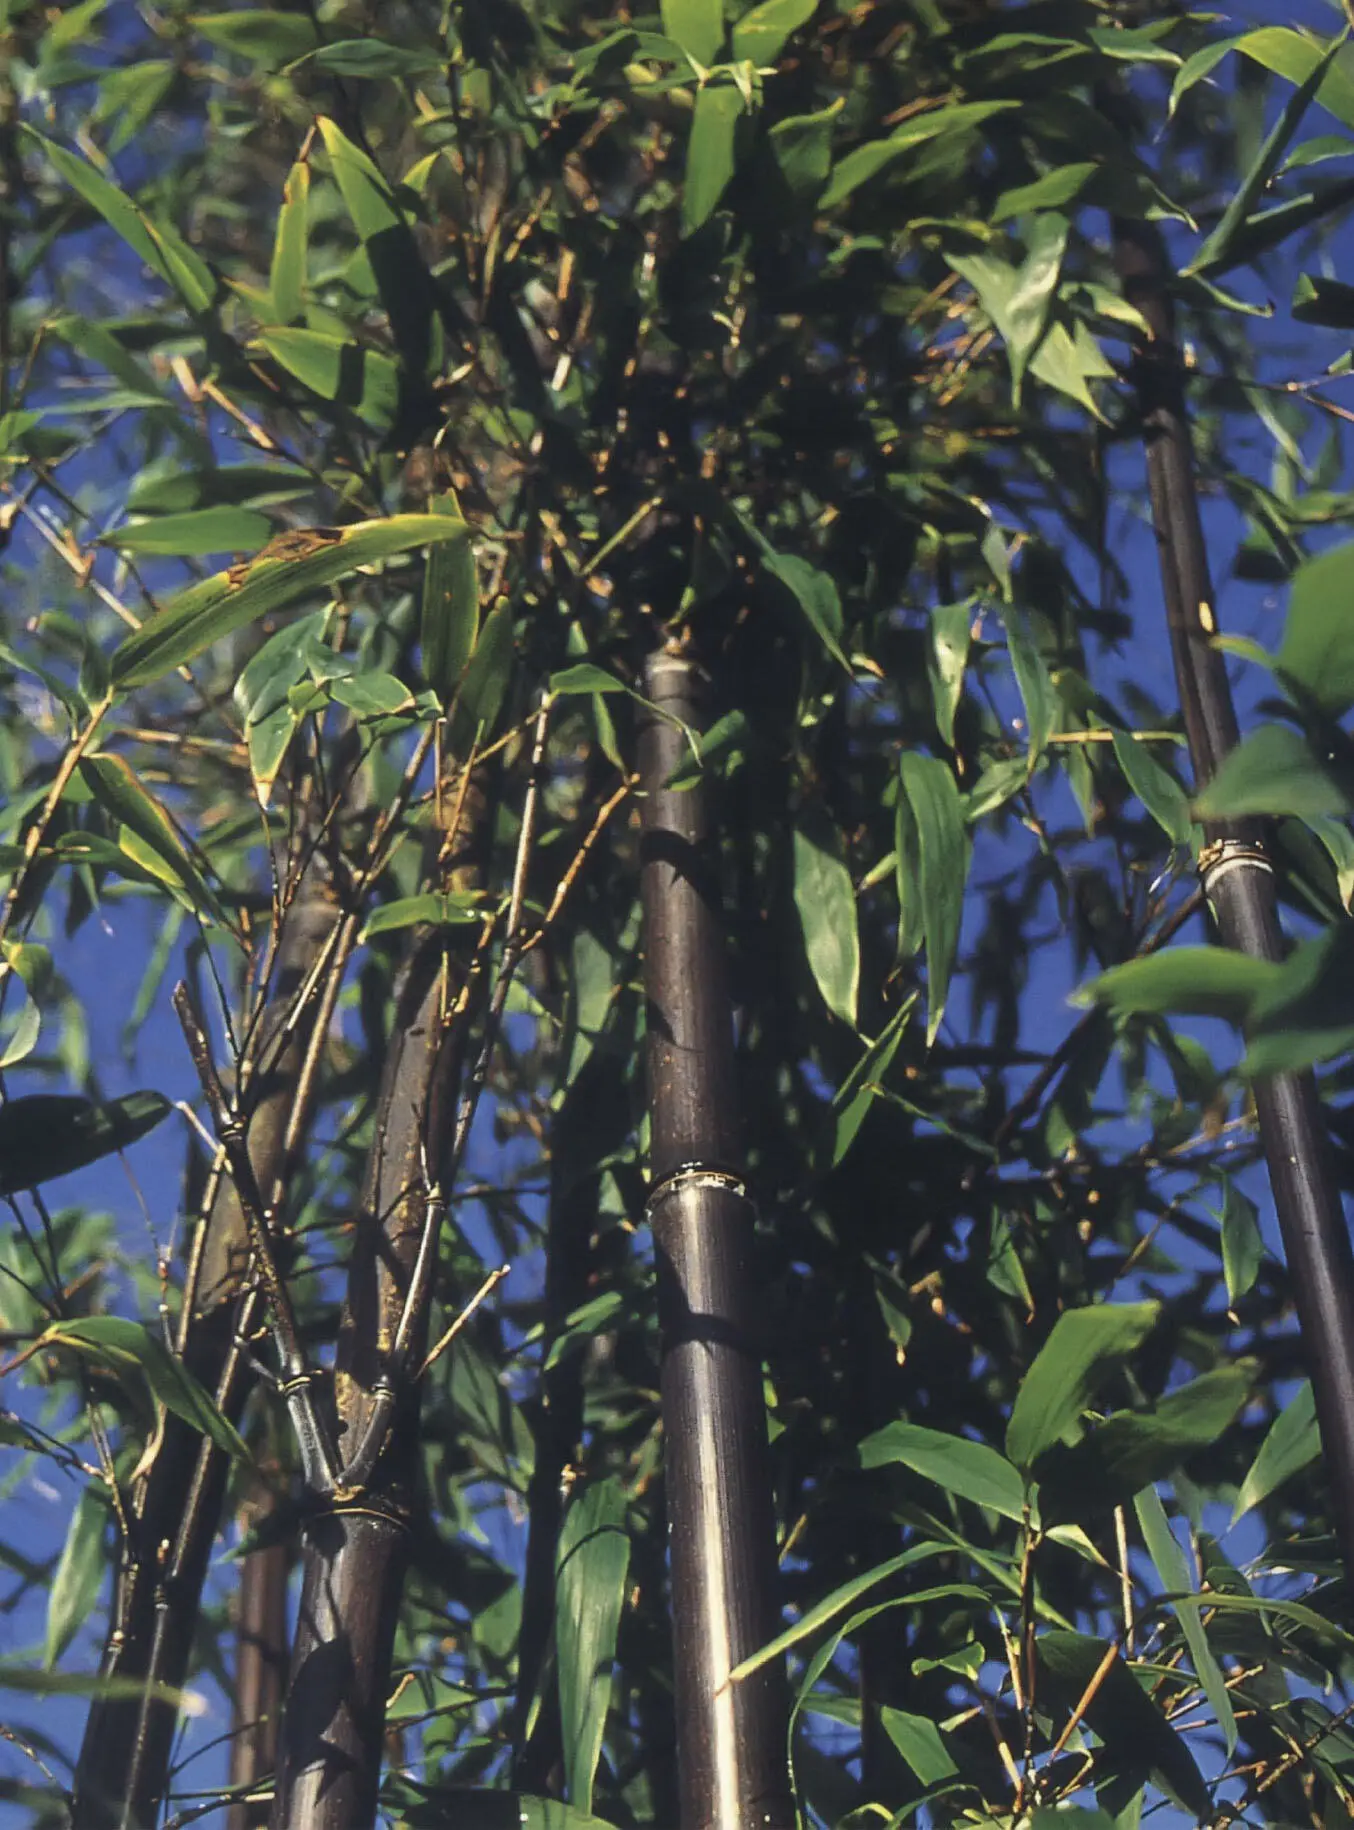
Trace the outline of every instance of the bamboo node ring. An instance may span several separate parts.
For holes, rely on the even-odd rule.
[[[1226,875],[1238,869],[1255,869],[1273,875],[1273,867],[1263,847],[1256,842],[1233,839],[1222,839],[1205,846],[1199,854],[1198,869],[1201,885],[1206,896],[1211,897],[1218,882]]]
[[[744,1201],[750,1200],[746,1183],[740,1175],[697,1162],[680,1165],[659,1181],[649,1193],[645,1206],[645,1219],[651,1222],[657,1209],[670,1197],[692,1188],[714,1189],[729,1193]]]

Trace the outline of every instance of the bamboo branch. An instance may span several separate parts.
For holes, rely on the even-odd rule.
[[[1151,341],[1136,351],[1133,375],[1143,426],[1149,485],[1170,638],[1196,785],[1205,786],[1239,738],[1236,716],[1222,655],[1214,644],[1217,620],[1200,513],[1181,353],[1176,340],[1171,269],[1156,225],[1116,219],[1113,226],[1115,254],[1126,296],[1150,326]],[[1307,1073],[1278,1073],[1255,1082],[1256,1111],[1313,1385],[1337,1533],[1347,1573],[1354,1577],[1354,1259],[1314,1075]],[[1225,945],[1262,959],[1278,962],[1286,955],[1273,874],[1260,828],[1249,822],[1217,822],[1207,827],[1199,875]]]

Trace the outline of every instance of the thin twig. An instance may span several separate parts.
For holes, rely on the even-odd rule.
[[[487,1276],[479,1288],[430,1351],[415,1375],[416,1379],[422,1379],[442,1354],[451,1344],[490,1293],[509,1273],[510,1267],[505,1263]]]

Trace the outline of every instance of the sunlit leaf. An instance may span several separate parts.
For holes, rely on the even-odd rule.
[[[706,222],[718,204],[735,170],[735,147],[738,125],[744,111],[743,99],[737,86],[726,84],[704,84],[697,93],[688,143],[682,206],[682,232],[690,236]]]
[[[141,1324],[118,1316],[102,1315],[49,1324],[41,1336],[40,1345],[66,1348],[79,1353],[124,1378],[130,1375],[142,1376],[157,1400],[211,1439],[220,1448],[238,1459],[249,1460],[249,1453],[241,1438],[208,1394],[179,1359],[172,1356],[159,1339]]]
[[[610,1698],[617,1637],[623,1605],[630,1550],[625,1492],[616,1479],[590,1482],[568,1509],[560,1535],[556,1577],[556,1637],[559,1665],[559,1693],[566,1778],[571,1805],[590,1813],[594,1782]]]
[[[106,1570],[101,1551],[110,1510],[103,1495],[92,1482],[83,1489],[75,1505],[48,1596],[44,1658],[44,1667],[49,1670],[57,1663],[95,1607]]]
[[[860,970],[860,950],[853,885],[845,864],[830,846],[826,834],[798,825],[794,832],[794,899],[814,980],[828,1008],[850,1026],[855,1026]]]
[[[1321,1453],[1321,1442],[1311,1382],[1304,1380],[1298,1391],[1274,1421],[1240,1487],[1233,1507],[1231,1523],[1235,1524],[1245,1513],[1261,1503],[1290,1477],[1317,1459]]]
[[[903,751],[899,765],[902,791],[916,826],[923,924],[927,961],[927,1044],[933,1045],[943,1017],[959,936],[971,851],[958,789],[948,765],[919,751]]]
[[[1027,1500],[1025,1484],[1018,1468],[993,1448],[970,1439],[901,1421],[889,1424],[865,1439],[859,1450],[862,1467],[869,1469],[898,1463],[966,1500],[989,1508],[1018,1523],[1025,1515]]]
[[[1160,1304],[1153,1301],[1123,1304],[1103,1303],[1063,1312],[1021,1383],[1007,1428],[1006,1451],[1011,1460],[1025,1469],[1073,1428],[1107,1382],[1150,1333],[1159,1318]]]
[[[333,529],[309,530],[314,542],[298,541],[292,556],[259,555],[251,564],[218,573],[171,598],[113,653],[112,678],[123,692],[147,684],[195,656],[226,635],[304,595],[336,581],[359,568],[416,548],[466,537],[465,524],[449,516],[407,514]]]

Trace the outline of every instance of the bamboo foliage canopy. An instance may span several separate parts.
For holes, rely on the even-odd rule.
[[[646,1110],[646,1041],[662,1056],[642,915],[641,733],[664,725],[664,805],[696,792],[712,812],[699,892],[720,923],[735,1041],[723,1106],[762,1368],[745,1377],[774,1627],[727,1683],[789,1692],[784,1788],[815,1825],[1344,1824],[1354,1808],[1347,1516],[1322,1461],[1305,1262],[1277,1223],[1257,1114],[1311,1072],[1310,1162],[1335,1234],[1354,1167],[1350,359],[1354,56],[1337,9],[955,0],[667,0],[650,13],[556,0],[257,9],[11,3],[0,27],[0,1200],[1,1797],[34,1825],[524,1823],[550,1830],[674,1825],[684,1759],[672,1643],[702,1651],[668,1564],[675,1416],[661,1409],[674,1325],[645,1201],[671,1172]],[[1232,696],[1234,732],[1179,696],[1165,615],[1184,508],[1151,455],[1168,341],[1176,460],[1200,504],[1189,638]],[[1245,833],[1272,879],[1277,943],[1258,958],[1198,888],[1216,834]],[[682,656],[709,685],[701,726],[651,703],[645,665]],[[1168,256],[1169,340],[1122,258],[1153,236]]]

